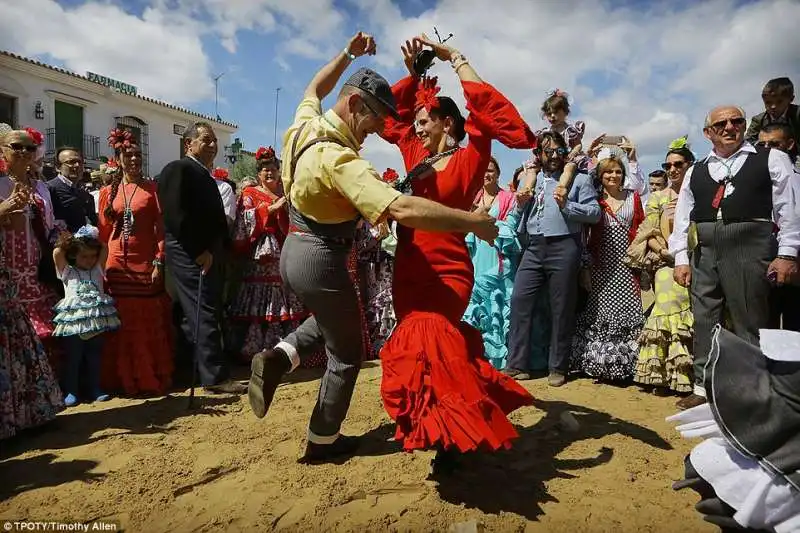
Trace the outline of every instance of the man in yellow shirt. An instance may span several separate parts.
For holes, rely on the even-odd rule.
[[[284,135],[282,176],[290,217],[290,231],[281,253],[281,277],[313,315],[273,348],[257,354],[253,359],[248,395],[253,412],[260,418],[265,416],[281,378],[324,343],[329,360],[310,423],[304,461],[324,461],[353,453],[359,444],[356,437],[341,436],[339,431],[347,412],[364,354],[361,317],[357,294],[346,267],[357,223],[361,216],[374,226],[392,219],[403,225],[430,231],[473,233],[491,243],[498,234],[495,220],[486,213],[455,210],[422,198],[402,195],[382,181],[374,167],[358,154],[367,135],[380,132],[388,115],[398,116],[389,83],[374,71],[362,67],[345,83],[332,109],[323,114],[320,101],[332,91],[350,62],[361,55],[376,53],[372,36],[358,32],[342,52],[321,69],[311,81],[296,112],[294,122]]]

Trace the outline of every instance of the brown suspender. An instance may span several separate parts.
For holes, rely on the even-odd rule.
[[[316,144],[324,142],[332,142],[344,146],[344,144],[338,140],[327,136],[318,137],[305,144],[296,154],[297,145],[300,137],[308,122],[304,122],[297,131],[293,140],[291,150],[292,156],[290,164],[290,173],[291,183],[294,183],[296,167],[300,157],[304,154],[306,150]],[[287,200],[290,204],[290,191],[286,191]]]

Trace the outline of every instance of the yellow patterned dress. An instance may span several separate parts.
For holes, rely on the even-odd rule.
[[[692,391],[692,357],[690,352],[693,333],[693,317],[690,306],[690,296],[688,290],[673,281],[673,267],[663,266],[656,271],[654,278],[655,302],[639,339],[640,348],[634,380],[640,384],[668,389],[681,393]],[[666,228],[661,231],[665,241],[670,235],[663,235],[667,227],[671,228],[674,215],[674,201],[678,196],[673,190],[667,189],[650,195],[646,208],[647,223],[655,228]]]

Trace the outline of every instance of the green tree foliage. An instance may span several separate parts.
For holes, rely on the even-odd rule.
[[[256,162],[254,157],[246,154],[241,154],[236,162],[233,166],[230,173],[230,179],[239,184],[242,180],[242,179],[248,176],[255,177],[257,173],[256,166]]]

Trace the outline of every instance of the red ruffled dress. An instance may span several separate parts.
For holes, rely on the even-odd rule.
[[[428,232],[398,225],[393,288],[393,298],[398,325],[380,353],[383,370],[382,395],[386,411],[397,423],[396,438],[407,451],[437,447],[465,452],[481,449],[509,448],[517,432],[505,415],[520,407],[532,404],[533,398],[520,384],[496,370],[484,356],[484,346],[480,332],[461,320],[469,301],[474,281],[473,266],[462,233]],[[491,155],[491,141],[495,139],[512,148],[532,148],[536,143],[534,135],[511,103],[490,84],[462,81],[469,114],[465,127],[468,137],[467,145],[453,153],[444,170],[431,172],[413,182],[413,194],[454,208],[469,210],[476,195],[482,186]],[[419,80],[408,77],[399,82],[392,88],[402,120],[387,119],[383,137],[400,148],[407,172],[431,155],[416,136],[414,130],[415,103]]]
[[[105,390],[112,391],[122,390],[128,395],[152,394],[161,395],[171,386],[174,367],[170,300],[165,289],[163,275],[157,283],[152,283],[153,261],[164,257],[164,234],[162,214],[154,182],[144,181],[140,184],[120,183],[115,198],[111,198],[112,186],[107,186],[100,189],[98,206],[100,239],[108,245],[108,257],[106,265],[107,291],[114,299],[122,325],[120,329],[108,335],[104,348],[101,382]],[[133,226],[126,243],[121,221],[126,206],[132,210]],[[118,217],[116,222],[106,217],[105,211],[110,202]]]

